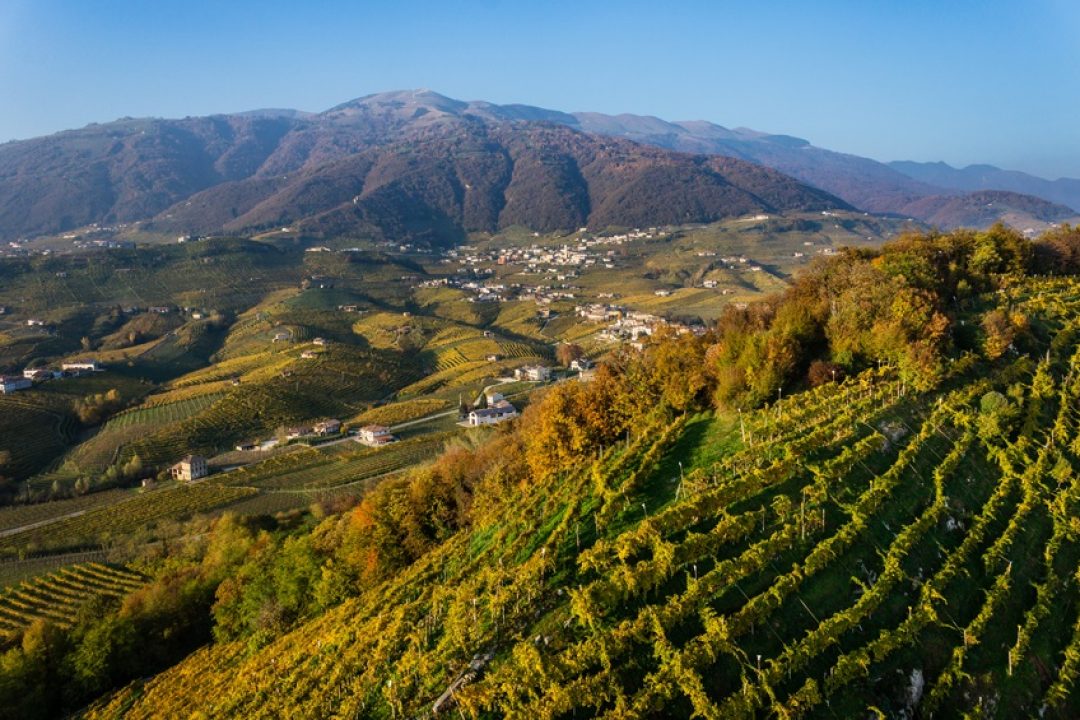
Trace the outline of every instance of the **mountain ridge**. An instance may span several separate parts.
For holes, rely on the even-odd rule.
[[[644,225],[709,221],[746,213],[847,208],[912,217],[946,227],[1003,220],[1036,229],[1075,215],[1069,208],[1012,197],[1003,213],[971,212],[978,200],[956,201],[965,191],[926,183],[881,162],[815,147],[804,139],[699,121],[670,122],[651,116],[568,113],[525,105],[456,100],[426,89],[370,94],[315,113],[283,108],[175,120],[127,118],[0,146],[0,237],[7,239],[65,232],[93,224],[144,222],[147,229],[174,232],[243,232],[296,223],[313,234],[360,233],[393,238],[451,236],[521,224],[543,231],[573,229],[583,224]]]

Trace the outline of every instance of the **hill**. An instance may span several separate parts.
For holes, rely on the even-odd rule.
[[[987,190],[974,192],[960,196],[931,196],[918,199],[904,206],[902,211],[941,228],[970,227],[980,227],[1000,221],[1030,233],[1040,232],[1054,224],[1073,219],[1077,214],[1071,208],[1042,200],[1032,196],[1009,192]]]
[[[1036,196],[1051,202],[1067,206],[1080,213],[1080,180],[1071,178],[1048,180],[1017,171],[1011,171],[984,164],[972,165],[962,168],[955,168],[943,162],[921,163],[906,161],[889,162],[890,167],[916,180],[939,187],[965,191],[992,190],[1002,190]]]

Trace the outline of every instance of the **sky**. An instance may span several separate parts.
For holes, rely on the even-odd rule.
[[[883,160],[945,161],[957,166],[983,162],[1051,178],[1080,175],[1080,2],[1076,0],[758,0],[696,2],[464,0],[367,2],[247,0],[0,0],[0,143],[129,116],[181,117],[273,107],[319,111],[359,96],[389,90],[428,88],[459,99],[528,104],[568,111],[651,114],[670,120],[698,119],[803,137],[819,146]]]

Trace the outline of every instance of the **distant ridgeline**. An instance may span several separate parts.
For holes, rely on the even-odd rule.
[[[306,514],[193,521],[184,540],[146,551],[131,566],[145,582],[121,599],[105,597],[59,625],[44,617],[9,632],[0,665],[0,715],[33,719],[80,710],[87,717],[606,717],[1080,717],[1080,414],[1080,230],[1065,227],[1033,243],[999,226],[988,231],[907,236],[878,250],[849,251],[815,264],[778,296],[732,308],[704,335],[657,332],[641,349],[613,351],[588,382],[558,383],[483,441],[451,443],[437,459],[384,479],[353,505],[323,503]]]

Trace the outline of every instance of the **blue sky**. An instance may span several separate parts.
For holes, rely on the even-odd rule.
[[[1049,177],[1080,175],[1080,3],[1075,0],[857,0],[705,2],[558,2],[443,0],[439,2],[316,2],[164,0],[0,0],[0,142],[127,116],[179,117],[269,107],[321,110],[357,96],[385,90],[426,87],[457,98],[526,103],[558,109],[651,114],[670,119],[699,119],[804,137],[821,146],[880,159],[946,160],[955,166],[984,161]]]

